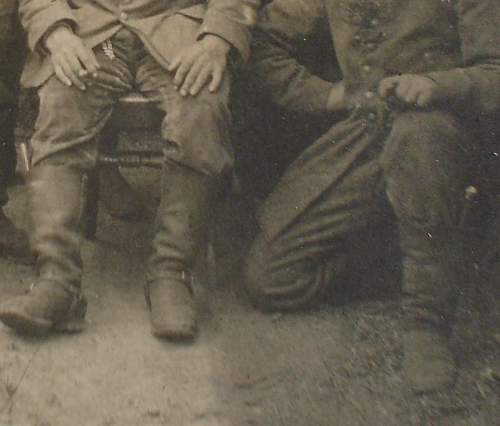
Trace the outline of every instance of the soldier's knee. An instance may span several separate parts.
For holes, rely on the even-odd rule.
[[[384,155],[384,160],[389,169],[391,164],[405,162],[411,163],[414,170],[424,167],[430,171],[441,166],[438,162],[445,159],[450,155],[454,155],[464,150],[463,143],[467,136],[463,126],[453,114],[442,111],[414,111],[400,114],[394,121],[391,132],[386,143]]]
[[[172,110],[167,112],[167,119],[174,122],[177,118],[183,123],[193,126],[199,132],[203,132],[203,126],[225,125],[230,120],[229,99],[229,80],[224,80],[218,90],[214,92],[210,92],[206,87],[199,93],[195,96],[178,97],[172,106]]]
[[[313,291],[313,277],[309,274],[296,274],[294,277],[284,273],[265,274],[262,270],[255,269],[253,265],[246,268],[246,291],[249,298],[255,307],[264,312],[283,311],[294,311],[307,309],[314,305],[313,301],[317,301],[318,295]]]
[[[284,259],[272,254],[270,250],[263,249],[262,245],[257,241],[252,248],[247,259],[245,271],[245,286],[249,297],[256,307],[264,311],[286,311],[307,309],[314,305],[322,293],[327,283],[324,279],[325,275],[320,266],[305,260],[300,262],[288,263]]]
[[[162,136],[168,143],[168,148],[165,152],[169,160],[184,165],[207,175],[217,177],[227,177],[232,171],[234,164],[234,159],[231,144],[231,118],[226,91],[208,93],[208,89],[194,97],[190,96],[182,99],[175,103],[167,113],[162,128]]]

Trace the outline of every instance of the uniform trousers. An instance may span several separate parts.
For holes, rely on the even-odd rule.
[[[233,155],[230,143],[229,131],[231,118],[228,106],[231,74],[227,71],[218,92],[211,93],[205,88],[196,97],[190,96],[182,97],[173,84],[173,74],[168,72],[149,54],[139,37],[130,30],[122,27],[110,40],[106,54],[101,45],[93,49],[100,66],[97,79],[87,78],[87,87],[84,91],[72,86],[65,86],[54,74],[39,90],[40,110],[31,144],[33,166],[44,163],[74,167],[86,171],[95,166],[97,155],[97,136],[110,117],[118,99],[131,91],[138,91],[153,101],[165,115],[161,130],[166,160],[187,167],[204,174],[217,177],[228,174],[233,168]]]
[[[390,119],[374,112],[357,114],[334,126],[327,133],[308,148],[289,168],[262,207],[259,216],[260,231],[249,253],[246,271],[246,282],[250,296],[264,309],[291,309],[307,307],[328,295],[352,274],[352,265],[362,270],[369,264],[369,258],[362,258],[352,250],[359,245],[359,238],[369,238],[373,229],[383,226],[387,217],[394,217],[393,225],[403,231],[408,223],[432,237],[448,239],[447,233],[459,228],[464,207],[464,191],[469,182],[476,158],[477,141],[465,123],[452,113],[441,111],[406,111],[394,113]],[[437,298],[446,299],[454,289],[429,289]],[[388,243],[382,239],[372,245],[372,256]],[[407,288],[403,290],[416,296],[427,289]]]

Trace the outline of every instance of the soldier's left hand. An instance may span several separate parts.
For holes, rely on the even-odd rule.
[[[422,108],[428,107],[435,102],[438,96],[438,91],[439,87],[435,81],[425,76],[413,74],[402,74],[404,75],[387,77],[380,82],[378,89],[379,94],[382,98],[386,98],[391,95],[395,96],[401,101],[411,105],[415,105]]]
[[[190,95],[195,96],[199,93],[204,86],[209,83],[209,91],[214,92],[218,89],[222,81],[224,73],[226,69],[228,60],[228,54],[231,48],[228,42],[217,36],[209,34],[185,49],[177,55],[171,63],[168,69],[171,72],[175,72],[174,80],[174,84],[177,90],[179,90],[182,96]]]

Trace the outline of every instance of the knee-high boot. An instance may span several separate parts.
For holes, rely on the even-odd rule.
[[[213,207],[219,186],[218,179],[204,175],[186,167],[168,162],[164,165],[161,192],[161,202],[157,213],[155,238],[153,244],[153,253],[149,262],[149,275],[145,290],[147,304],[151,311],[152,333],[159,337],[181,340],[188,340],[194,338],[197,328],[192,285],[193,270],[197,255],[208,242],[207,234]]]
[[[401,247],[403,252],[403,295],[402,304],[405,331],[403,337],[403,372],[409,386],[418,394],[442,389],[453,384],[456,374],[455,361],[449,347],[449,338],[452,330],[457,302],[458,292],[462,283],[467,279],[468,265],[469,260],[466,255],[464,232],[457,229],[437,229],[433,232],[425,231],[407,223],[400,226]]]
[[[80,227],[84,204],[84,174],[76,169],[63,166],[39,165],[32,170],[29,183],[31,226],[30,234],[32,248],[35,253],[38,277],[28,293],[8,300],[0,306],[0,320],[20,333],[31,334],[38,334],[53,330],[80,331],[86,309],[86,301],[81,292],[82,265],[80,256],[81,234]]]

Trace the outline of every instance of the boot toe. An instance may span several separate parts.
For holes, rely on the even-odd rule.
[[[160,306],[153,308],[151,321],[152,327],[152,333],[157,337],[173,340],[184,341],[194,340],[197,332],[197,326],[195,312],[190,302],[184,302]]]
[[[7,326],[20,334],[29,335],[43,335],[51,331],[77,332],[83,329],[87,303],[85,297],[70,294],[58,284],[42,279],[29,293],[15,297],[0,306],[0,320]]]
[[[402,364],[405,381],[414,393],[419,394],[429,393],[444,390],[453,386],[456,379],[456,365],[452,354],[448,346],[448,340],[436,333],[428,332],[413,332],[405,336],[403,365]]]
[[[184,318],[184,320],[177,318],[173,319],[171,318],[167,320],[163,319],[160,321],[152,321],[152,334],[157,337],[175,341],[189,341],[194,340],[197,332],[197,327],[194,318]]]
[[[190,289],[185,283],[173,281],[159,281],[149,284],[149,288],[147,294],[148,304],[151,310],[151,323],[153,336],[171,340],[184,341],[194,340],[197,332],[197,326],[193,295]]]
[[[447,389],[451,387],[455,381],[455,368],[449,364],[440,360],[430,360],[426,359],[425,364],[419,361],[415,363],[407,360],[403,366],[405,373],[405,378],[412,391],[417,394],[425,394]]]
[[[47,333],[53,323],[50,320],[35,316],[29,312],[24,302],[23,296],[18,296],[0,306],[0,321],[2,322],[8,327],[23,335],[41,335]]]

